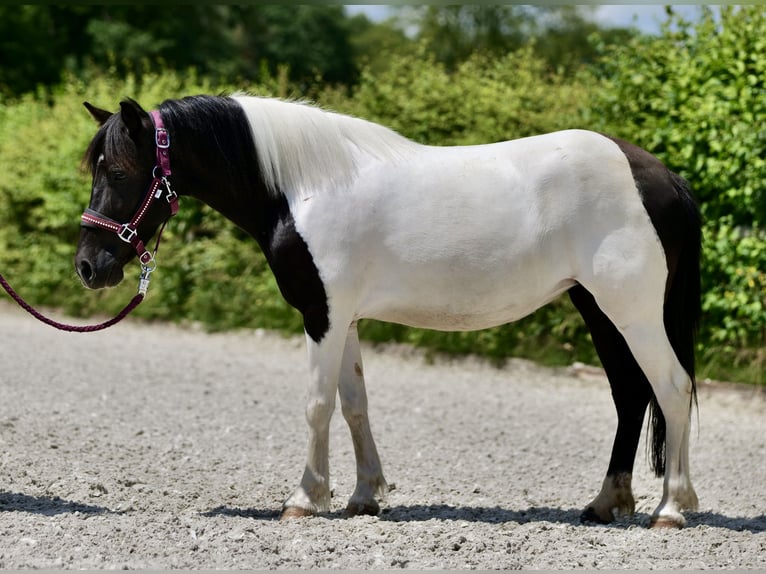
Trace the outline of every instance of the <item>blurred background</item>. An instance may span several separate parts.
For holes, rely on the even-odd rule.
[[[397,6],[289,5],[70,5],[0,5],[0,270],[29,301],[84,316],[117,311],[132,296],[133,282],[105,292],[86,292],[78,283],[72,265],[80,214],[89,197],[89,177],[79,169],[80,158],[96,128],[82,106],[84,100],[112,110],[128,95],[150,109],[165,99],[198,93],[230,93],[235,91],[315,101],[322,106],[382,123],[419,142],[437,145],[463,145],[503,140],[572,127],[594,129],[627,139],[649,150],[690,181],[704,213],[703,316],[697,352],[703,377],[766,383],[766,143],[764,128],[766,105],[766,15],[762,6],[536,6],[514,5]],[[180,215],[171,222],[150,296],[137,313],[147,319],[200,323],[210,329],[266,327],[292,333],[301,331],[301,317],[284,303],[256,243],[204,206],[184,197]],[[563,298],[521,322],[478,333],[436,333],[367,321],[360,326],[363,336],[372,341],[402,341],[449,353],[479,352],[500,362],[507,356],[526,356],[549,364],[598,363],[586,330],[567,298]]]
[[[619,41],[633,35],[658,33],[669,9],[662,6],[571,6],[477,5],[453,6],[335,5],[215,5],[181,6],[134,5],[75,5],[0,6],[0,52],[3,64],[0,74],[0,89],[7,95],[18,95],[42,85],[53,85],[67,73],[82,74],[85,69],[94,67],[104,70],[113,65],[123,71],[140,71],[147,62],[156,62],[179,71],[193,66],[200,74],[228,81],[244,78],[257,81],[265,71],[274,74],[278,66],[286,66],[290,80],[306,83],[321,81],[353,85],[365,65],[380,71],[395,53],[405,53],[421,42],[438,60],[451,68],[474,52],[498,55],[535,40],[535,52],[555,67],[571,68],[593,61],[596,54],[590,35],[597,34],[606,42]],[[672,11],[694,18],[700,16],[695,6],[673,6]]]

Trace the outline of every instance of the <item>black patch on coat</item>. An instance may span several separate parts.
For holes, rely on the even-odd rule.
[[[160,111],[172,137],[171,160],[175,190],[193,196],[220,212],[258,241],[285,300],[303,314],[305,331],[316,342],[320,342],[329,329],[329,308],[327,294],[309,247],[295,227],[295,223],[284,194],[270,194],[263,185],[250,125],[243,109],[233,98],[221,96],[195,96],[163,102]]]

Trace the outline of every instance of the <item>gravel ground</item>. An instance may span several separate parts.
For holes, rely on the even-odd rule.
[[[4,302],[0,304],[0,432],[2,473],[0,477],[0,568],[144,569],[337,568],[373,569],[766,568],[766,397],[756,388],[701,383],[699,425],[693,425],[692,475],[700,500],[700,513],[687,513],[688,527],[680,531],[648,530],[649,515],[660,499],[661,481],[650,475],[641,449],[633,478],[638,513],[609,526],[582,526],[578,521],[580,510],[598,492],[607,462],[616,421],[605,377],[598,370],[586,368],[550,369],[514,359],[500,370],[477,358],[427,361],[420,352],[404,347],[364,348],[372,426],[391,488],[379,517],[340,518],[355,478],[352,443],[339,411],[333,419],[331,449],[333,508],[328,515],[284,523],[277,520],[281,503],[298,483],[304,465],[306,433],[303,406],[306,367],[302,340],[256,331],[209,335],[197,329],[128,321],[106,332],[86,335],[58,333]]]

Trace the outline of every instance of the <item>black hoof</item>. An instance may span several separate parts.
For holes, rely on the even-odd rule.
[[[344,518],[348,518],[362,515],[377,516],[380,512],[380,507],[378,503],[374,501],[363,503],[349,503],[343,514]]]
[[[600,517],[591,506],[582,512],[580,516],[580,522],[583,524],[609,524],[613,520],[606,520]]]

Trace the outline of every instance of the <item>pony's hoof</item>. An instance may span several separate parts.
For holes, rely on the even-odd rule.
[[[307,509],[299,507],[290,506],[283,509],[280,519],[280,521],[302,518],[311,517],[315,515],[315,513]]]
[[[603,516],[599,515],[593,507],[588,507],[581,513],[580,518],[580,522],[584,524],[590,523],[593,524],[608,524],[614,521],[614,517],[610,511],[607,516]]]
[[[650,524],[650,528],[655,529],[665,529],[669,528],[676,529],[680,529],[685,526],[686,522],[682,515],[677,516],[652,516]]]
[[[376,516],[380,513],[380,507],[376,500],[365,502],[349,502],[342,515],[346,518],[363,515]]]

